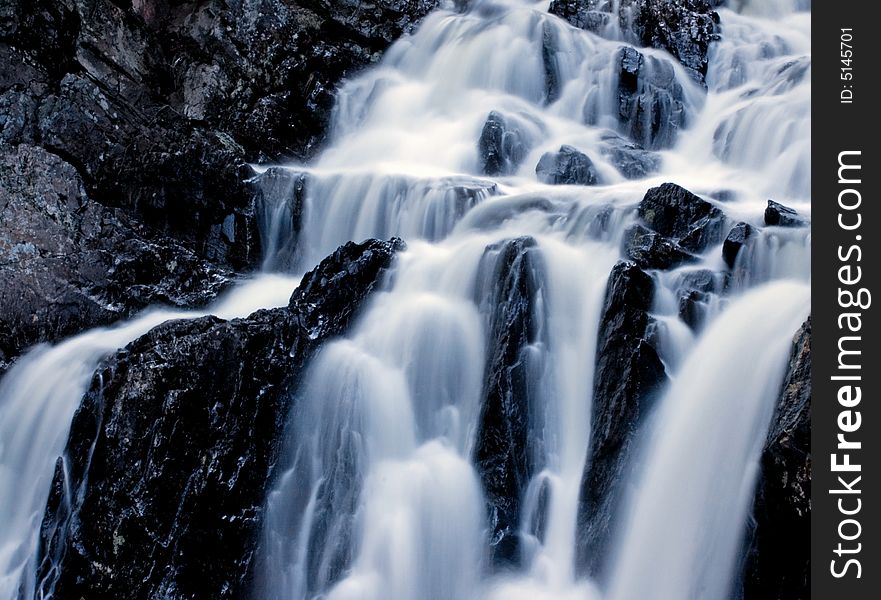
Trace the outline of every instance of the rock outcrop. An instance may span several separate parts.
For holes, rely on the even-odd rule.
[[[609,25],[615,19],[625,41],[638,45],[666,50],[679,61],[696,81],[703,83],[707,71],[709,46],[718,36],[719,16],[713,10],[719,3],[714,0],[619,0],[617,14],[613,14],[615,3],[610,0],[552,0],[549,12],[565,19],[575,26],[603,35],[610,30]]]
[[[82,180],[70,164],[37,146],[0,147],[0,367],[35,343],[56,341],[86,328],[107,324],[152,304],[186,307],[204,305],[229,283],[230,274],[211,265],[172,240],[159,241],[152,239],[141,229],[128,223],[126,216],[120,210],[107,208],[87,198]]]
[[[768,200],[768,204],[764,212],[764,218],[765,224],[771,226],[794,227],[800,227],[809,224],[806,220],[802,218],[796,210],[776,202],[772,200]]]
[[[203,257],[236,270],[252,266],[260,254],[248,245],[247,228],[252,221],[249,162],[292,156],[306,159],[321,144],[338,82],[378,59],[384,49],[438,4],[431,0],[379,0],[371,3],[279,0],[143,0],[131,3],[106,0],[10,0],[0,18],[0,54],[5,59],[0,84],[0,139],[8,143],[34,143],[58,154],[78,169],[92,198],[105,205],[122,208],[149,227],[180,240]]]
[[[513,174],[525,158],[529,150],[529,141],[514,119],[507,117],[496,111],[492,111],[487,118],[478,141],[479,159],[483,173],[490,176],[507,175]]]
[[[255,269],[262,256],[254,198],[264,192],[248,163],[292,157],[309,158],[322,143],[337,84],[343,79],[377,60],[390,43],[408,31],[437,4],[437,0],[377,0],[370,2],[311,0],[9,0],[0,5],[0,144],[5,179],[15,177],[14,199],[5,181],[3,193],[10,212],[3,215],[3,309],[0,315],[0,366],[29,344],[53,340],[126,315],[131,310],[155,302],[193,307],[210,298],[229,273]],[[54,220],[52,210],[65,214]]]
[[[542,354],[537,348],[544,330],[540,311],[542,290],[541,261],[535,241],[531,238],[517,238],[488,249],[482,263],[486,277],[480,278],[493,288],[480,296],[489,299],[484,308],[488,311],[490,337],[483,396],[474,453],[474,464],[483,485],[488,507],[492,561],[497,568],[516,567],[521,561],[519,530],[522,497],[537,464],[534,415],[543,366]]]
[[[73,420],[64,459],[59,460],[41,529],[38,580],[41,593],[52,592],[55,597],[209,599],[236,598],[244,592],[259,529],[270,469],[277,456],[284,422],[304,364],[324,341],[345,331],[391,262],[402,243],[371,240],[361,244],[348,243],[306,275],[286,308],[259,311],[247,318],[225,321],[213,317],[164,323],[128,346],[102,364]]]
[[[747,600],[777,598],[784,600],[801,600],[810,597],[811,454],[810,447],[811,415],[811,322],[810,317],[795,336],[787,372],[761,459],[762,473],[756,490],[753,507],[754,523],[743,579],[742,599]]]
[[[667,379],[664,367],[656,350],[648,340],[653,320],[649,314],[654,294],[654,280],[634,263],[620,262],[613,269],[609,279],[599,330],[593,392],[591,443],[582,480],[579,503],[576,565],[579,572],[596,576],[602,572],[612,526],[613,509],[619,499],[619,486],[634,443],[635,434],[657,391]]]
[[[688,123],[688,115],[684,102],[683,88],[676,79],[673,68],[669,62],[652,56],[646,56],[631,47],[623,47],[618,52],[617,59],[619,75],[617,92],[618,118],[621,130],[633,141],[645,148],[658,149],[672,146],[680,129]]]
[[[723,242],[722,253],[723,259],[729,268],[734,268],[739,254],[743,248],[749,244],[756,234],[756,229],[748,223],[740,222],[731,229]]]
[[[600,180],[593,163],[588,156],[571,146],[563,145],[558,152],[549,152],[544,154],[537,165],[535,170],[539,181],[550,184],[559,185],[596,185]]]

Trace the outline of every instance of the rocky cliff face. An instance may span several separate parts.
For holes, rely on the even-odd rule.
[[[36,146],[20,145],[16,147],[0,147],[0,368],[26,348],[41,341],[59,339],[85,329],[108,323],[152,304],[195,306],[205,304],[229,283],[230,273],[199,258],[189,250],[171,240],[154,239],[120,210],[107,208],[87,198],[82,180],[72,165]]]
[[[535,440],[531,440],[531,431],[535,430],[534,414],[538,411],[538,393],[543,365],[536,345],[547,341],[542,339],[543,326],[539,309],[542,292],[541,260],[535,240],[527,237],[514,239],[489,249],[484,257],[485,280],[494,286],[489,294],[479,294],[491,300],[487,303],[491,349],[487,361],[484,394],[474,453],[474,462],[483,485],[487,500],[493,563],[498,567],[510,567],[518,565],[521,559],[519,533],[522,497],[536,467]]]
[[[17,193],[35,198],[45,196],[44,173],[57,173],[63,161],[63,178],[76,182],[67,197],[89,198],[90,214],[102,212],[126,223],[102,248],[139,243],[165,248],[151,266],[142,253],[138,269],[131,267],[128,284],[144,288],[180,277],[186,261],[170,259],[177,251],[187,256],[188,271],[222,273],[252,269],[262,256],[253,202],[257,192],[249,162],[311,156],[322,143],[336,87],[341,79],[376,61],[387,46],[410,29],[438,3],[430,0],[379,0],[375,2],[332,2],[325,0],[4,0],[0,5],[0,143],[7,164],[18,161],[16,146],[39,147],[46,151],[20,150],[28,158],[15,167]],[[62,298],[45,306],[45,318],[59,325],[4,332],[0,323],[0,336],[16,338],[14,343],[0,341],[7,359],[32,342],[50,341],[111,318],[126,301],[103,301],[115,293],[102,287],[98,266],[83,258],[52,272],[66,281],[62,287],[89,288],[87,295],[114,308],[81,306],[82,324],[64,315],[72,303],[43,286],[37,295]],[[176,299],[158,293],[139,302],[168,301],[177,304],[197,305],[216,291],[217,277],[194,278],[176,289]],[[18,203],[15,217],[4,219],[4,232],[11,244],[28,243],[29,233],[14,227],[46,218],[39,205]],[[84,255],[95,250],[96,238],[78,234],[74,221],[56,221],[53,231],[67,241],[66,253]],[[3,263],[7,273],[25,264],[18,259]]]
[[[60,598],[235,598],[243,592],[258,534],[269,470],[277,455],[280,435],[303,366],[322,342],[345,331],[403,244],[371,240],[359,245],[349,242],[307,275],[286,308],[260,311],[243,320],[223,321],[213,317],[164,323],[111,358],[100,367],[73,421],[65,455],[58,463],[40,537],[39,593],[51,593]]]
[[[807,320],[794,339],[788,369],[774,417],[761,458],[762,473],[756,490],[753,507],[754,523],[749,542],[741,594],[744,600],[775,598],[783,600],[802,600],[810,597],[810,548],[811,470],[810,435],[811,415],[811,319]]]

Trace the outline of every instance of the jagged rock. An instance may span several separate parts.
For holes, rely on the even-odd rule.
[[[9,0],[0,12],[0,56],[5,60],[0,82],[0,138],[8,142],[41,145],[77,167],[91,198],[107,206],[121,208],[147,226],[180,241],[214,263],[239,270],[254,267],[261,253],[249,243],[254,239],[250,162],[287,157],[309,158],[323,140],[337,85],[344,77],[376,61],[390,42],[409,30],[438,3],[434,0],[377,0],[369,2],[314,0],[141,0],[132,3],[109,0],[71,0],[61,3],[44,0]],[[233,239],[224,234],[235,228]]]
[[[725,218],[724,213],[710,203],[702,199],[676,184],[666,183],[648,191],[639,205],[638,214],[649,227],[663,236],[676,241],[685,249],[692,252],[701,252],[711,245],[721,242]]]
[[[58,468],[41,530],[38,577],[40,594],[52,590],[54,597],[208,599],[236,598],[242,596],[259,530],[270,468],[277,456],[285,420],[304,365],[322,342],[345,331],[402,244],[372,240],[361,244],[347,243],[305,277],[286,308],[259,311],[247,318],[225,321],[213,317],[167,322],[126,347],[101,365],[73,420],[65,455],[66,470]]]
[[[749,224],[744,222],[740,222],[731,229],[726,237],[722,247],[722,255],[725,262],[729,268],[734,268],[738,254],[744,246],[748,244],[750,239],[752,239],[756,232],[754,227]]]
[[[593,163],[587,155],[568,145],[562,145],[557,153],[547,152],[541,158],[535,169],[538,179],[544,183],[560,185],[594,185],[600,182]]]
[[[646,148],[657,149],[672,146],[679,130],[687,124],[687,115],[682,87],[676,80],[674,70],[668,62],[651,56],[645,56],[631,47],[622,47],[618,52],[619,75],[617,94],[618,110],[618,119],[624,132],[634,141]]]
[[[762,473],[756,490],[753,507],[754,524],[744,572],[742,599],[747,600],[778,598],[785,600],[799,600],[810,597],[811,456],[810,445],[811,417],[811,321],[810,317],[794,338],[788,370],[761,458]]]
[[[542,58],[545,75],[545,102],[548,104],[555,102],[559,97],[561,90],[559,78],[559,69],[556,54],[556,46],[555,31],[547,21],[542,26]]]
[[[676,286],[676,294],[679,300],[679,318],[694,331],[698,331],[703,324],[706,316],[706,307],[713,295],[722,292],[725,288],[727,282],[725,276],[706,269],[701,269],[683,273],[678,279]]]
[[[524,159],[529,150],[528,141],[515,123],[497,111],[492,111],[488,116],[481,133],[478,144],[480,159],[483,173],[492,176],[513,174]]]
[[[660,159],[656,153],[646,150],[639,145],[628,142],[612,132],[603,136],[604,144],[601,149],[603,155],[607,157],[616,169],[627,179],[638,179],[643,178],[657,171],[660,165]]]
[[[163,304],[184,307],[204,305],[228,284],[229,273],[211,266],[188,250],[170,241],[158,242],[146,237],[143,232],[127,224],[123,215],[92,201],[86,196],[83,183],[72,166],[41,148],[20,145],[0,150],[0,364],[12,359],[29,346],[41,342],[52,342],[86,328],[113,322],[151,304]]]
[[[768,204],[764,213],[764,218],[765,224],[771,226],[794,227],[806,226],[807,222],[794,209],[787,207],[772,200],[768,200]]]
[[[666,50],[680,62],[697,82],[703,84],[708,65],[708,52],[710,43],[718,38],[719,15],[713,11],[717,4],[714,0],[619,0],[617,15],[613,14],[614,6],[610,0],[554,0],[550,6],[549,12],[565,19],[575,26],[603,35],[610,31],[607,24],[616,17],[625,42]]]
[[[608,283],[598,337],[590,447],[582,480],[578,514],[577,565],[579,572],[596,576],[603,570],[615,506],[628,457],[632,451],[635,434],[657,390],[667,380],[665,369],[655,349],[646,339],[653,321],[649,314],[654,294],[654,281],[634,263],[620,262],[613,269]]]
[[[307,174],[277,167],[271,167],[255,179],[255,208],[261,225],[260,230],[262,234],[261,245],[264,255],[262,266],[266,269],[290,272],[295,268],[299,256],[298,251],[306,198]],[[286,226],[276,225],[278,231],[273,228],[273,220],[279,218],[279,212],[283,213],[284,217],[287,222]]]
[[[652,231],[641,225],[634,225],[624,234],[624,254],[642,268],[647,269],[668,269],[698,260],[695,256],[689,253],[675,243],[656,232]]]
[[[521,560],[518,530],[520,525],[522,496],[530,479],[534,474],[537,458],[531,418],[542,369],[541,358],[533,349],[544,330],[538,310],[541,304],[542,285],[541,262],[535,241],[531,238],[517,238],[489,248],[483,259],[481,280],[493,288],[478,295],[488,299],[483,311],[488,312],[490,337],[483,397],[474,453],[474,464],[483,485],[488,507],[492,561],[496,567],[516,567]]]

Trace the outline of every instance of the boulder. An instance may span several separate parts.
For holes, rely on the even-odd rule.
[[[705,320],[707,310],[707,306],[713,297],[723,292],[727,284],[727,280],[724,274],[716,273],[707,269],[701,269],[692,271],[687,271],[677,278],[676,285],[676,295],[678,299],[678,312],[680,319],[694,331],[699,331]]]
[[[744,222],[740,222],[731,229],[726,237],[722,247],[722,255],[725,262],[729,268],[734,268],[738,256],[743,247],[747,245],[756,233],[756,229],[749,224]]]
[[[493,110],[488,116],[481,133],[478,144],[479,158],[483,173],[490,176],[507,175],[513,174],[525,158],[529,150],[529,141],[514,121]]]
[[[724,213],[715,206],[676,184],[666,183],[658,187],[648,190],[638,208],[638,214],[649,228],[665,237],[675,241],[690,252],[701,252],[711,245],[721,242],[725,218]]]
[[[536,430],[532,415],[538,399],[536,395],[540,382],[543,358],[536,348],[544,331],[539,310],[542,305],[543,284],[541,259],[535,241],[531,238],[518,238],[488,248],[483,260],[480,280],[493,287],[478,296],[486,299],[482,308],[488,319],[489,342],[482,404],[478,424],[473,461],[485,493],[489,518],[491,559],[495,568],[516,568],[521,560],[519,533],[522,497],[538,463],[537,444],[532,432]]]
[[[600,151],[626,179],[639,179],[644,178],[657,171],[660,166],[660,158],[656,153],[646,150],[637,144],[626,141],[614,133],[604,134],[602,139],[604,143]]]
[[[695,81],[703,84],[708,66],[708,53],[710,44],[718,38],[719,15],[713,10],[719,3],[715,0],[622,0],[614,4],[611,0],[553,0],[548,11],[566,20],[575,26],[603,35],[619,31],[625,41],[637,45],[665,50],[679,61]],[[617,20],[619,28],[609,28],[611,20]],[[613,10],[617,3],[617,15]]]
[[[626,231],[624,235],[623,248],[624,254],[641,268],[648,269],[660,269],[664,270],[674,268],[684,264],[697,261],[697,257],[689,253],[676,243],[656,232],[637,224]]]
[[[753,509],[754,521],[750,535],[743,580],[742,599],[749,600],[776,598],[783,600],[797,600],[810,597],[811,451],[811,322],[810,317],[794,338],[788,369],[761,457],[761,474],[754,497]]]
[[[596,185],[600,181],[593,163],[587,155],[568,145],[562,145],[558,152],[547,152],[541,158],[535,169],[539,181],[549,184],[560,185]]]
[[[591,430],[591,443],[581,484],[578,515],[576,564],[579,572],[597,577],[605,567],[604,557],[608,555],[614,508],[620,499],[619,492],[628,458],[633,449],[635,435],[657,391],[668,378],[656,350],[647,339],[654,319],[649,315],[654,295],[654,280],[634,263],[620,261],[611,272],[605,298],[598,336],[596,364],[593,386],[593,412]]]
[[[106,208],[88,198],[81,179],[72,165],[38,147],[20,145],[0,149],[0,364],[4,364],[32,345],[43,342],[53,342],[87,328],[108,324],[152,304],[191,307],[204,305],[229,283],[230,272],[212,266],[182,246],[169,240],[157,241],[136,226],[130,225],[120,211]]]
[[[772,200],[768,200],[768,204],[764,213],[764,220],[765,224],[771,226],[794,227],[800,227],[809,224],[806,220],[802,218],[796,210],[776,202]]]
[[[212,317],[164,323],[103,362],[73,419],[64,458],[59,460],[41,529],[38,562],[39,595],[51,592],[55,597],[207,599],[238,598],[245,593],[272,465],[278,456],[284,425],[305,364],[323,342],[347,330],[402,243],[370,240],[362,244],[347,243],[305,277],[287,307],[256,312],[248,318],[225,321]]]
[[[675,141],[678,131],[688,123],[688,116],[684,101],[683,89],[675,77],[675,73],[670,63],[656,57],[646,56],[631,47],[622,47],[618,53],[619,72],[617,93],[618,119],[622,131],[638,144],[646,148],[655,149],[671,147]]]

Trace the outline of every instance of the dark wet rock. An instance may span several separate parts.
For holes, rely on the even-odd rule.
[[[611,31],[607,24],[613,19],[617,19],[624,41],[638,45],[666,50],[684,66],[694,80],[702,84],[707,71],[709,46],[718,36],[719,16],[714,11],[718,3],[711,0],[621,0],[618,4],[618,13],[613,15],[614,5],[610,0],[554,0],[550,6],[550,12],[565,19],[575,26],[603,35]]]
[[[677,279],[675,293],[678,298],[679,318],[694,331],[699,331],[705,322],[708,305],[713,298],[723,292],[727,284],[727,279],[724,274],[720,274],[706,269],[699,269],[682,273]]]
[[[697,257],[689,253],[679,245],[658,233],[650,230],[641,225],[634,225],[624,234],[624,254],[642,268],[647,269],[670,269],[687,263],[696,261]]]
[[[539,181],[550,184],[561,185],[596,185],[600,181],[593,163],[588,156],[571,146],[563,145],[558,152],[547,152],[541,158],[535,169]]]
[[[811,453],[810,448],[811,414],[811,322],[810,317],[794,338],[788,369],[761,459],[761,474],[754,497],[753,512],[754,518],[743,579],[742,599],[749,600],[772,598],[798,600],[810,597]]]
[[[40,145],[63,157],[80,172],[90,197],[106,206],[119,207],[148,227],[176,239],[215,264],[239,270],[254,267],[261,254],[254,241],[250,162],[290,157],[309,158],[323,141],[337,85],[343,78],[377,61],[384,49],[438,4],[432,0],[353,2],[270,0],[141,0],[133,3],[108,0],[72,0],[62,3],[45,0],[9,0],[0,13],[0,55],[4,60],[0,83],[0,140]]]
[[[299,257],[298,244],[302,226],[308,179],[308,174],[277,167],[271,167],[254,179],[254,185],[256,189],[255,206],[261,233],[261,246],[263,250],[263,268],[274,271],[291,272],[296,265]]]
[[[304,365],[322,342],[345,331],[391,262],[401,243],[371,240],[361,244],[348,243],[306,275],[286,308],[259,311],[247,318],[225,321],[213,317],[167,322],[126,347],[101,365],[73,420],[65,455],[65,469],[57,469],[41,530],[38,577],[42,594],[52,590],[55,597],[209,599],[238,598],[244,593],[261,520],[270,467],[277,457],[284,422]]]
[[[513,174],[525,158],[529,150],[529,143],[525,136],[518,126],[516,122],[496,111],[491,111],[484,125],[478,142],[479,156],[483,173],[492,176]]]
[[[543,367],[543,356],[538,347],[544,340],[540,309],[542,304],[542,266],[536,243],[532,238],[518,238],[488,248],[481,266],[482,278],[491,288],[478,296],[487,299],[482,307],[488,318],[490,334],[482,405],[474,453],[474,463],[483,486],[488,508],[492,562],[498,568],[515,568],[522,560],[518,530],[520,526],[522,497],[538,463],[538,446],[531,432],[537,430],[533,415]]]
[[[744,222],[740,222],[731,229],[726,237],[722,247],[722,255],[725,262],[729,268],[734,268],[738,256],[742,248],[748,244],[754,237],[756,233],[755,228],[749,224]]]
[[[768,204],[764,213],[764,218],[765,224],[771,226],[794,227],[798,227],[807,225],[807,221],[801,217],[797,211],[772,200],[768,200]]]
[[[725,221],[724,213],[713,205],[676,184],[666,183],[658,187],[650,189],[639,204],[638,213],[647,226],[665,237],[677,242],[686,250],[693,252],[701,252],[711,245],[721,243]]]
[[[660,157],[655,153],[647,150],[636,144],[627,141],[615,134],[607,134],[602,137],[604,144],[601,150],[604,155],[623,176],[628,179],[640,179],[652,174],[657,171],[660,165]]]
[[[229,283],[229,273],[211,266],[183,247],[170,241],[155,241],[136,226],[130,225],[120,211],[107,208],[87,198],[82,180],[71,165],[38,147],[20,145],[0,149],[0,331],[0,363],[4,363],[35,343],[53,342],[87,328],[110,323],[152,304],[191,307],[204,305]]]
[[[548,104],[555,102],[559,97],[561,90],[559,75],[559,69],[557,58],[555,31],[547,21],[542,26],[542,58],[545,74],[545,102]]]
[[[582,480],[578,514],[577,565],[579,572],[596,576],[605,568],[604,557],[608,555],[614,508],[619,499],[620,483],[623,479],[628,458],[633,449],[635,434],[657,391],[667,378],[664,367],[656,350],[647,339],[653,320],[649,314],[654,295],[654,280],[634,263],[620,261],[613,269],[608,283],[598,337],[590,447]]]
[[[676,79],[673,67],[667,62],[658,58],[644,55],[631,47],[622,47],[618,52],[619,75],[617,94],[618,117],[622,130],[635,142],[646,148],[655,149],[671,147],[679,130],[689,122],[682,87]]]

